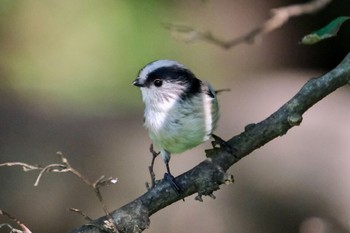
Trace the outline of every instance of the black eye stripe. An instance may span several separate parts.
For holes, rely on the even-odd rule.
[[[152,84],[156,87],[160,87],[165,82],[176,85],[180,85],[184,88],[184,92],[179,96],[183,99],[185,99],[202,92],[201,91],[201,81],[195,77],[195,75],[189,70],[185,68],[176,66],[172,66],[168,67],[161,67],[153,71],[148,74],[145,82],[145,86],[149,88]]]
[[[166,80],[170,82],[186,82],[189,78],[191,79],[194,75],[188,70],[181,67],[172,66],[170,67],[161,67],[151,72],[147,75],[147,79],[146,82],[148,82],[152,83],[157,79],[164,80],[162,81]]]

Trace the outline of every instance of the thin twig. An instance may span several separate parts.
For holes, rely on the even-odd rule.
[[[18,162],[8,162],[0,164],[0,166],[20,166],[26,172],[30,171],[39,170],[40,171],[35,181],[34,186],[38,186],[41,179],[45,173],[53,172],[60,173],[72,173],[89,186],[92,187],[105,213],[109,218],[110,224],[105,224],[109,232],[118,232],[113,219],[110,214],[101,194],[100,188],[103,187],[115,184],[119,181],[117,180],[119,179],[110,177],[105,179],[105,176],[102,176],[94,182],[92,182],[77,170],[71,166],[67,158],[63,154],[62,152],[57,152],[57,154],[60,158],[62,163],[58,163],[50,164],[45,166],[35,165],[31,165],[26,163]],[[111,226],[113,229],[113,231],[110,230]],[[82,211],[78,213],[82,215]],[[83,215],[85,217],[88,215]],[[73,212],[79,212],[75,211]]]
[[[13,228],[10,224],[4,223],[5,224],[0,224],[0,228],[4,226],[6,226],[11,229],[11,232],[16,233],[32,233],[21,221],[16,218],[16,217],[9,213],[0,209],[0,215],[6,216],[8,218],[13,221],[18,225],[20,226],[22,230],[20,230]]]
[[[84,212],[79,209],[75,208],[69,208],[68,210],[79,214],[84,217],[86,221],[93,221],[93,219],[91,218]]]
[[[68,171],[65,165],[63,164],[50,164],[46,166],[47,167],[42,168],[40,172],[37,177],[36,182],[35,180],[34,186],[38,186],[40,180],[42,176],[45,172],[68,172]]]
[[[107,228],[113,231],[111,232],[118,232],[116,225],[113,218],[110,213],[105,203],[101,194],[100,187],[106,186],[117,183],[117,179],[111,177],[107,179],[105,179],[105,176],[102,176],[92,184],[92,186],[106,214],[107,215],[109,224],[105,225],[109,227]]]
[[[4,163],[0,164],[0,167],[5,166],[18,166],[22,167],[22,168],[25,172],[30,171],[37,170],[41,170],[42,168],[38,165],[32,165],[21,162],[6,162],[8,163]]]
[[[149,169],[150,174],[151,178],[151,187],[150,187],[148,182],[146,182],[146,185],[147,189],[153,188],[154,187],[156,182],[156,178],[155,173],[153,167],[154,169],[154,164],[156,157],[161,153],[159,152],[154,151],[153,144],[151,144],[150,147],[149,151],[151,152],[152,156],[151,165],[148,167]]]

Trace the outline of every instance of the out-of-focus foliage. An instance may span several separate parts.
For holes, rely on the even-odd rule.
[[[139,96],[135,96],[135,92],[130,92],[132,80],[136,77],[138,69],[152,57],[156,58],[160,55],[165,56],[170,53],[174,52],[167,41],[169,37],[161,27],[161,23],[154,17],[163,5],[152,1],[135,2],[129,1],[101,1],[42,1],[38,0],[28,1],[10,1],[1,1],[0,12],[0,50],[1,84],[4,88],[5,83],[23,97],[44,104],[52,104],[62,108],[73,108],[79,112],[93,111],[97,114],[109,111],[115,113],[117,104],[119,109],[117,113],[122,111],[123,107],[133,105],[140,102]],[[130,88],[124,88],[128,84]]]

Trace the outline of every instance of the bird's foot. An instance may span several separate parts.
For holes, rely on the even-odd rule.
[[[181,186],[176,180],[174,176],[169,173],[165,173],[164,175],[164,179],[168,181],[171,185],[171,186],[179,196],[181,196],[183,192],[183,188]],[[184,202],[184,198],[182,198],[183,200]]]

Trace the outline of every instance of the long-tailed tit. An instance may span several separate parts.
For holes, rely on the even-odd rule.
[[[143,101],[145,105],[144,118],[144,125],[148,130],[149,135],[154,144],[160,148],[160,152],[166,166],[167,172],[165,175],[170,181],[178,193],[181,192],[181,187],[170,173],[169,164],[171,154],[178,154],[190,149],[208,140],[216,126],[219,118],[219,107],[215,92],[209,84],[200,80],[187,68],[183,65],[175,61],[169,60],[158,60],[148,64],[140,70],[137,79],[132,83],[141,89]]]

